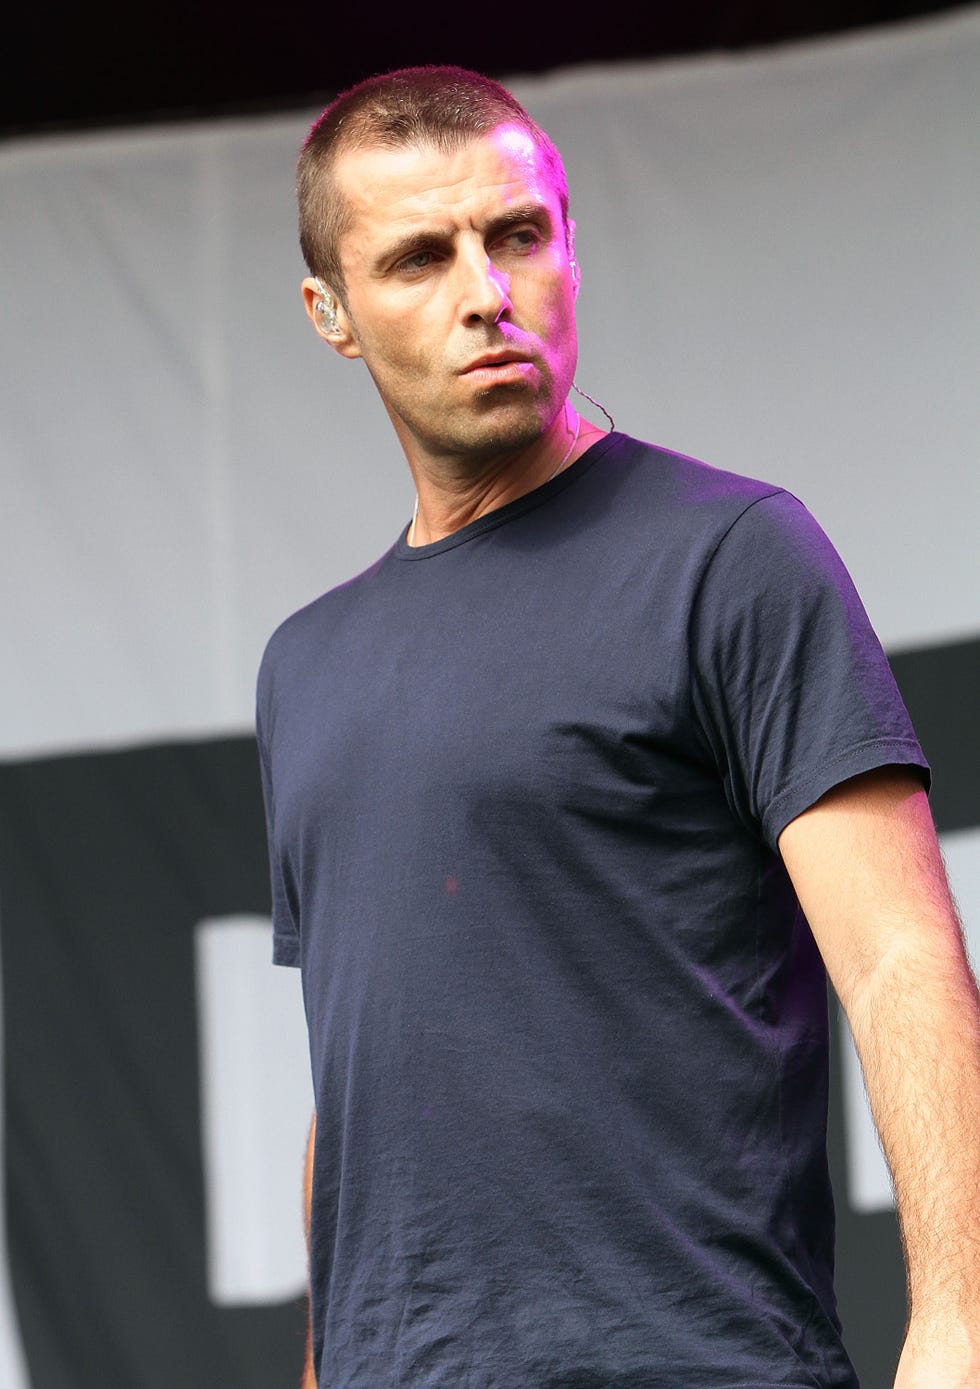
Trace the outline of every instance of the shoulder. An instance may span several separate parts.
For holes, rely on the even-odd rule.
[[[600,471],[608,482],[616,481],[624,488],[642,495],[658,507],[698,521],[713,511],[732,519],[760,500],[787,495],[782,488],[771,482],[725,470],[681,453],[621,434],[608,436],[607,445],[600,460]]]
[[[671,525],[692,527],[709,544],[714,543],[723,562],[733,555],[742,563],[747,557],[763,571],[783,562],[839,572],[844,568],[832,543],[805,504],[785,488],[772,482],[722,469],[680,453],[621,435],[611,437],[615,444],[609,455],[610,470],[621,469],[632,486],[647,493],[659,506]]]
[[[669,557],[695,587],[713,569],[725,570],[745,564],[758,568],[764,578],[769,560],[794,568],[797,564],[836,568],[840,563],[829,540],[802,502],[776,483],[718,468],[692,457],[619,434],[611,435],[589,474],[589,504],[594,514],[606,514],[625,549],[640,555],[660,554]]]
[[[321,595],[283,620],[267,641],[259,667],[258,690],[260,704],[272,694],[273,688],[280,681],[300,674],[348,623],[357,620],[357,615],[363,608],[364,601],[390,557],[390,550],[366,570]]]

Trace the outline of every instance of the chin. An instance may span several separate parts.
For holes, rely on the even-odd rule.
[[[421,418],[414,427],[406,415],[402,415],[412,434],[434,455],[449,455],[481,461],[491,459],[496,455],[515,453],[532,446],[546,433],[560,407],[553,409],[539,398],[533,400],[525,393],[507,400],[501,399],[503,388],[497,388],[480,396],[475,410],[435,412],[429,418],[438,418],[442,427],[439,433],[425,427]]]
[[[502,410],[498,409],[477,423],[470,436],[471,447],[489,452],[518,450],[534,444],[549,428],[558,411],[542,410],[540,401],[532,403],[526,401]]]

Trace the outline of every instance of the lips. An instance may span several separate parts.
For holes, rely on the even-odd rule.
[[[459,373],[460,379],[470,384],[482,395],[491,395],[500,389],[537,389],[540,377],[540,370],[531,358],[518,352],[506,350],[482,354]]]
[[[513,364],[529,365],[531,359],[525,355],[510,351],[495,353],[487,353],[476,359],[461,370],[459,375],[466,375],[473,371],[503,367]]]

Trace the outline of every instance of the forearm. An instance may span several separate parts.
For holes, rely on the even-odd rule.
[[[307,1326],[307,1351],[303,1363],[303,1378],[300,1382],[300,1389],[316,1389],[316,1376],[314,1372],[314,1340],[311,1326]]]
[[[316,1118],[315,1113],[309,1131],[304,1163],[303,1204],[304,1228],[309,1251],[313,1173],[313,1160],[316,1126]],[[300,1389],[317,1389],[317,1383],[313,1365],[312,1344],[312,1323],[309,1319],[309,1296],[308,1299],[308,1318],[305,1357]]]
[[[302,1379],[300,1385],[300,1389],[317,1389],[317,1383],[313,1366],[312,1353],[312,1336],[311,1327],[308,1326],[306,1348]]]
[[[951,906],[939,903],[933,929],[912,944],[901,936],[847,999],[847,1012],[864,1070],[871,1105],[892,1175],[907,1264],[912,1324],[922,1336],[974,1335],[973,1356],[980,1357],[980,1005]],[[980,1383],[980,1363],[970,1369],[977,1378],[962,1382]]]
[[[870,1101],[893,1176],[908,1268],[911,1318],[895,1389],[976,1389],[980,1382],[980,1011],[926,798],[915,777],[904,768],[884,768],[842,783],[784,829],[779,847],[851,1026],[864,1069]]]

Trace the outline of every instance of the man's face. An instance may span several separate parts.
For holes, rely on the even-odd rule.
[[[519,125],[503,125],[447,154],[429,146],[354,151],[340,159],[335,174],[353,215],[339,247],[346,283],[346,311],[340,307],[341,334],[334,344],[343,355],[363,357],[410,459],[482,459],[531,446],[554,422],[570,389],[577,353],[574,307],[577,279],[558,195],[536,144]]]

